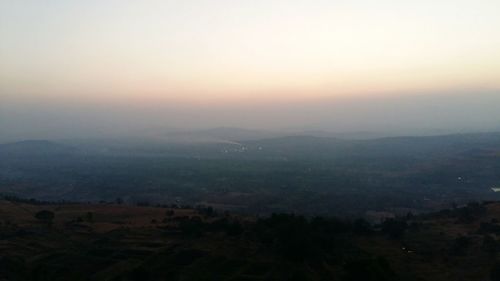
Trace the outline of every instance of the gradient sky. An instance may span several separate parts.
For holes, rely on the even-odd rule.
[[[322,0],[196,0],[160,1],[92,0],[80,1],[0,0],[0,98],[2,102],[4,123],[13,118],[12,111],[24,118],[22,106],[30,104],[25,110],[49,112],[83,104],[117,108],[142,107],[177,104],[195,111],[210,105],[235,106],[250,102],[270,106],[287,102],[308,102],[339,99],[414,96],[445,92],[449,98],[455,90],[463,96],[466,91],[480,100],[484,92],[490,98],[500,87],[500,1],[496,0],[354,0],[350,1]],[[284,118],[281,126],[287,125]]]

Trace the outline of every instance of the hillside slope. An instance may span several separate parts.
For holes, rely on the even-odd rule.
[[[0,279],[5,280],[436,280],[489,280],[490,275],[494,278],[500,244],[496,238],[500,231],[500,203],[477,204],[418,217],[411,216],[387,221],[378,226],[370,226],[364,220],[348,221],[331,218],[305,218],[293,215],[276,215],[266,218],[242,217],[229,214],[219,214],[209,207],[200,207],[196,209],[121,205],[117,204],[44,204],[34,201],[2,200],[0,204]],[[39,214],[43,209],[55,215],[52,220]]]

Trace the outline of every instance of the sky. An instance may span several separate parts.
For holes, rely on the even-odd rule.
[[[490,128],[500,124],[500,31],[500,0],[425,0],[417,1],[395,0],[315,0],[166,0],[162,1],[92,0],[83,1],[33,0],[0,0],[0,134],[21,138],[57,135],[70,137],[77,132],[81,135],[114,130],[124,131],[163,127],[194,127],[226,126],[276,128],[318,127],[330,130],[376,130],[405,128]]]

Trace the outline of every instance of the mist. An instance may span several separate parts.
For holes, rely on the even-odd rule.
[[[294,100],[257,101],[199,104],[182,102],[138,103],[114,102],[56,101],[37,99],[26,101],[11,99],[0,104],[0,140],[4,142],[27,139],[60,139],[83,138],[137,137],[151,137],[162,136],[170,131],[206,129],[217,127],[235,127],[249,129],[296,132],[318,130],[336,133],[370,132],[382,135],[412,135],[486,131],[494,131],[500,129],[500,90],[462,90],[458,91],[412,93],[366,97],[352,97]]]

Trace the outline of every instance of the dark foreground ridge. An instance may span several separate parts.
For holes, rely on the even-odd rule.
[[[349,220],[327,217],[306,217],[290,214],[276,214],[262,218],[221,213],[209,207],[184,208],[173,206],[164,207],[133,206],[116,203],[108,204],[55,203],[7,199],[0,200],[0,280],[191,280],[362,280],[366,281],[405,280],[500,280],[500,266],[497,261],[500,244],[496,237],[500,232],[500,203],[475,203],[431,214],[415,216],[411,214],[372,225],[362,219]]]

